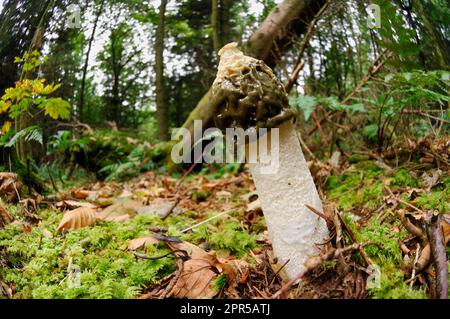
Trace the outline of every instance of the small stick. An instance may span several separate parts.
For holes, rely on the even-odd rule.
[[[199,223],[192,226],[181,231],[183,233],[185,233],[199,226],[209,222],[219,217],[234,211],[237,210],[234,208],[221,213],[207,219]]]
[[[159,299],[164,299],[170,296],[173,289],[181,276],[184,266],[184,262],[183,258],[179,258],[178,260],[177,258],[177,271],[175,277],[174,277],[161,295]]]
[[[420,245],[418,242],[417,245],[415,257],[413,265],[412,273],[411,278],[410,287],[412,287],[414,282],[414,279],[416,275],[416,265],[419,257]]]
[[[409,203],[404,201],[393,194],[392,190],[386,185],[384,185],[384,187],[390,194],[395,200],[413,209],[420,213],[425,215],[425,212],[413,205]]]
[[[299,280],[303,277],[309,272],[319,266],[322,262],[335,259],[342,255],[346,253],[356,251],[354,250],[359,250],[363,247],[371,243],[365,243],[363,244],[353,244],[344,248],[340,249],[335,249],[321,256],[313,257],[309,259],[306,263],[306,269],[300,273],[287,283],[277,292],[270,299],[276,299],[286,292]]]
[[[427,232],[429,240],[431,247],[432,255],[435,266],[436,272],[436,297],[440,299],[448,299],[448,268],[447,263],[446,248],[444,244],[444,238],[442,229],[441,224],[441,214],[435,215],[432,213],[427,215],[426,219],[427,227]]]

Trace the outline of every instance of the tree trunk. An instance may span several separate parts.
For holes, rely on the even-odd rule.
[[[156,32],[155,47],[155,61],[156,93],[157,118],[158,126],[158,136],[161,141],[166,141],[169,139],[168,130],[168,115],[167,108],[165,104],[165,96],[164,69],[164,48],[165,26],[165,13],[167,4],[167,0],[161,0],[161,4],[159,8],[158,24]]]
[[[293,35],[297,36],[305,32],[309,23],[315,16],[326,1],[324,0],[286,0],[281,3],[273,10],[255,33],[250,38],[246,46],[246,54],[265,61],[270,67],[274,67],[278,62],[280,58],[280,54],[287,50],[293,43]],[[203,124],[203,129],[208,128],[212,123],[213,114],[211,104],[210,106],[211,88],[199,102],[186,121],[183,127],[189,130],[193,137],[194,125],[194,120],[201,120]]]
[[[231,4],[232,6],[231,0],[221,0],[220,18],[221,40],[221,46],[222,46],[230,42],[231,33],[230,20],[230,16]]]
[[[220,32],[219,17],[219,0],[212,0],[211,3],[212,6],[211,11],[211,22],[212,32],[213,48],[215,53],[216,53],[220,50],[221,46]]]
[[[78,118],[81,123],[83,119],[84,95],[85,91],[87,72],[88,67],[89,63],[89,58],[91,51],[93,42],[98,24],[100,17],[102,13],[105,1],[106,0],[102,0],[100,7],[95,19],[90,39],[89,38],[88,48],[83,69],[83,72],[81,84],[79,101],[78,106]]]
[[[443,40],[441,35],[438,30],[434,27],[428,18],[426,11],[421,2],[422,1],[413,0],[413,4],[422,20],[424,26],[428,33],[432,38],[436,45],[435,47],[435,51],[439,61],[439,68],[445,69],[450,62],[449,49]]]
[[[42,12],[31,42],[28,51],[28,53],[41,50],[45,26],[45,23],[48,13],[54,4],[54,0],[48,0]],[[30,155],[31,151],[30,145],[22,138],[18,140],[16,146],[17,154],[18,158],[21,163],[27,163],[28,157]],[[30,115],[26,112],[21,112],[21,114],[16,118],[15,123],[15,129],[17,133],[27,127],[30,119]],[[33,75],[29,72],[25,72],[22,68],[22,72],[20,77],[20,81],[26,79],[30,79]]]

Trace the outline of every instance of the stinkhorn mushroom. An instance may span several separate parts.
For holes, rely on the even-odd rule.
[[[213,85],[211,105],[214,109],[215,125],[224,132],[228,128],[239,128],[256,131],[262,128],[278,128],[279,142],[276,148],[269,148],[269,152],[278,152],[279,167],[276,172],[264,172],[260,158],[249,166],[261,203],[274,253],[288,278],[293,278],[305,269],[304,264],[309,258],[320,254],[319,245],[327,240],[328,232],[325,221],[311,211],[306,205],[310,205],[318,211],[323,212],[322,204],[302,151],[294,125],[295,112],[289,108],[287,92],[272,71],[263,61],[244,55],[238,48],[236,43],[229,43],[219,51],[220,60],[217,77]],[[256,148],[248,146],[249,153],[255,152]],[[259,143],[257,138],[248,144]],[[265,135],[266,139],[271,133]]]

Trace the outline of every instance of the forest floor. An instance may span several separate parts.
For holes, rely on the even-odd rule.
[[[408,161],[400,165],[393,160],[384,162],[373,152],[360,152],[338,159],[308,162],[323,199],[331,236],[329,242],[324,245],[322,258],[304,275],[301,283],[288,286],[282,275],[282,265],[277,264],[272,252],[265,223],[253,182],[246,166],[203,170],[184,177],[150,171],[126,182],[95,182],[45,197],[37,195],[22,199],[18,204],[1,204],[6,208],[1,211],[4,227],[0,234],[0,297],[11,298],[206,298],[422,298],[433,297],[436,276],[424,227],[425,215],[430,211],[449,213],[450,173],[448,167],[438,167],[435,160]],[[445,213],[442,224],[446,241],[450,240],[450,220]]]

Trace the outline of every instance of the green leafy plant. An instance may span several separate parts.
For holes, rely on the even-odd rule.
[[[69,103],[60,98],[52,98],[49,96],[60,88],[61,84],[45,84],[46,80],[39,78],[34,79],[22,79],[15,84],[15,87],[7,88],[4,95],[0,98],[0,114],[7,113],[10,120],[5,121],[1,129],[2,134],[8,133],[12,128],[12,124],[11,120],[17,120],[21,114],[27,113],[33,117],[42,112],[53,119],[69,119],[70,115],[69,107]],[[40,128],[36,126],[30,126],[21,129],[12,136],[9,141],[5,141],[3,145],[10,147],[16,144],[19,140],[24,139],[27,141],[35,141],[42,144],[42,132]],[[35,51],[31,53],[25,53],[23,58],[16,58],[15,63],[19,63],[23,64],[22,68],[25,73],[33,71],[39,67],[46,59],[40,56],[39,52]]]

